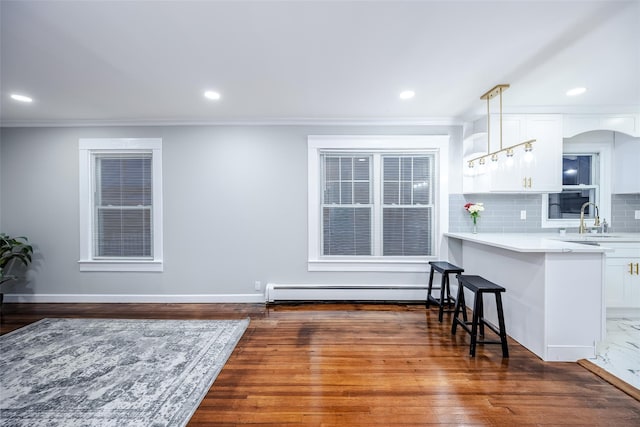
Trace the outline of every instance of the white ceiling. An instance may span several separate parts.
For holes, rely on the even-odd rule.
[[[478,97],[499,82],[512,84],[504,96],[504,112],[640,112],[640,1],[301,1],[5,1],[0,2],[1,100],[0,120],[4,126],[57,124],[275,122],[317,121],[448,122],[473,118],[487,107]],[[25,93],[35,98],[32,104],[20,104],[8,98],[11,93]],[[578,85],[588,89],[584,96],[569,98],[564,92]],[[206,89],[218,90],[223,98],[215,103],[201,96]],[[406,88],[416,91],[415,99],[401,101],[397,94]]]

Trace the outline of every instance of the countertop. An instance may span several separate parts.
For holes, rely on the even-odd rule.
[[[448,237],[491,246],[518,252],[562,253],[566,252],[585,253],[601,253],[611,251],[606,245],[607,243],[624,242],[640,242],[640,233],[585,234],[572,234],[561,235],[557,233],[459,233],[447,232],[443,234]],[[596,244],[575,243],[577,242],[592,242]]]

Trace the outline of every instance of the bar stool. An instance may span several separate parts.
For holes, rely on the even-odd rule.
[[[428,310],[431,302],[439,307],[439,322],[443,322],[443,311],[452,312],[454,311],[450,309],[444,311],[445,300],[448,307],[449,307],[457,301],[450,295],[450,288],[449,273],[461,274],[465,270],[446,261],[430,261],[429,263],[431,266],[426,303],[425,306]],[[440,290],[440,299],[438,300],[431,296],[432,289],[433,285],[434,271],[438,271],[442,276]]]
[[[501,344],[502,348],[503,357],[509,357],[508,352],[507,338],[501,297],[501,293],[505,292],[505,288],[489,281],[480,276],[472,275],[464,275],[458,274],[457,277],[459,284],[452,328],[452,335],[455,335],[458,324],[471,335],[470,356],[474,358],[477,344]],[[494,294],[496,300],[496,304],[499,326],[497,327],[484,318],[483,299],[483,294]],[[471,323],[467,321],[465,300],[464,297],[464,287],[473,292],[475,297],[472,320]],[[484,338],[484,326],[486,326],[500,337],[500,341],[488,341],[486,340],[478,341],[478,331],[481,338]],[[463,321],[458,317],[461,309],[463,313]]]

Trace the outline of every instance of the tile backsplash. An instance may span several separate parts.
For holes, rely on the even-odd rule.
[[[614,194],[612,197],[612,208],[611,231],[614,232],[640,232],[640,219],[635,219],[635,211],[640,211],[640,194]]]
[[[451,194],[449,198],[449,232],[471,232],[473,224],[471,217],[464,208],[465,203],[484,203],[485,211],[481,213],[477,223],[478,232],[506,233],[525,232],[529,233],[554,231],[550,228],[541,228],[541,220],[542,198],[540,194],[487,194],[475,195]],[[640,232],[640,220],[634,218],[634,212],[640,209],[640,194],[621,194],[612,196],[612,217],[609,221],[611,232]],[[520,219],[522,210],[526,211],[526,219]]]

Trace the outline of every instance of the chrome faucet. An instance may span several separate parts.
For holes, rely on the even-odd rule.
[[[586,232],[586,228],[584,220],[584,213],[585,209],[588,205],[592,205],[595,207],[596,211],[595,216],[594,227],[599,227],[600,225],[599,214],[599,209],[597,205],[595,203],[591,202],[587,202],[582,205],[580,212],[580,223],[578,232],[582,234]]]

